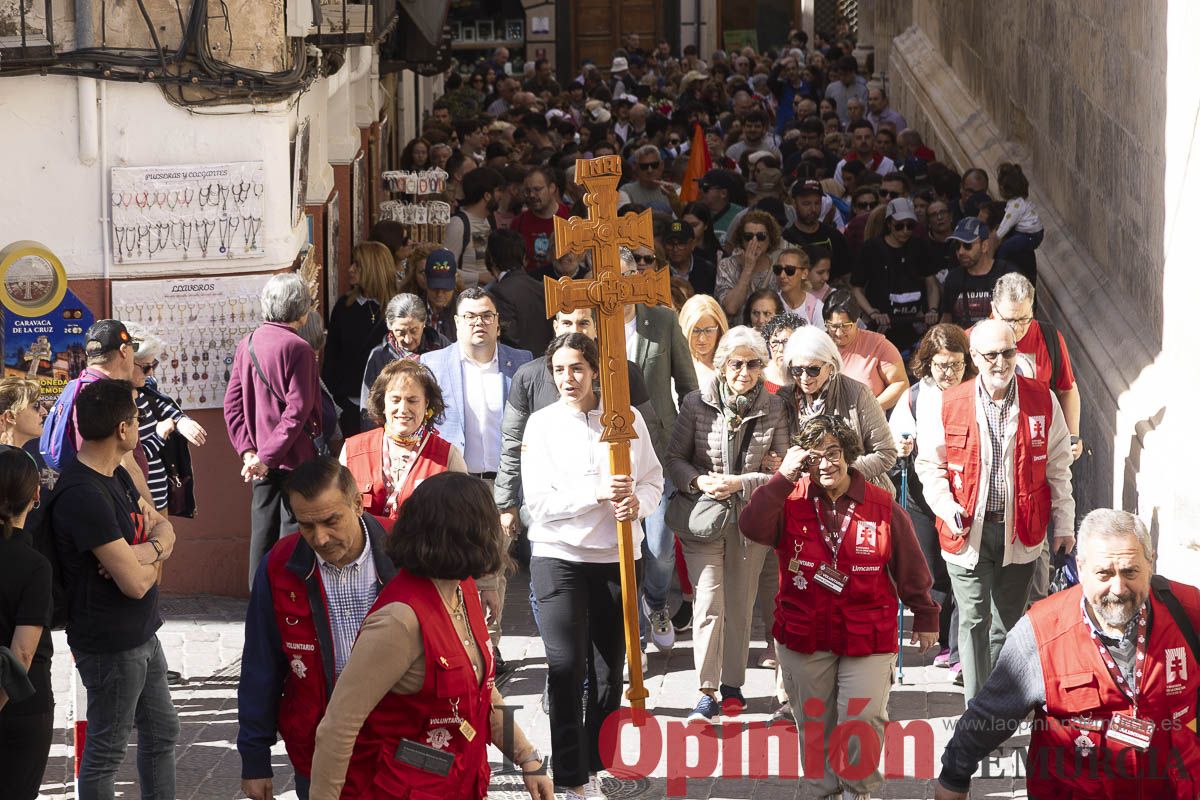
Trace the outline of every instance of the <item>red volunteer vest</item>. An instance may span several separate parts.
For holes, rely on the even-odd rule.
[[[773,636],[798,653],[831,652],[848,657],[897,652],[898,632],[897,625],[898,597],[887,567],[892,551],[890,531],[892,500],[887,491],[864,481],[865,501],[856,506],[838,552],[837,569],[850,577],[840,596],[814,581],[814,575],[821,564],[834,562],[814,507],[809,478],[800,480],[785,503],[785,529],[777,548],[780,572],[780,583]],[[788,570],[790,560],[799,560],[799,574]]]
[[[1049,391],[1043,384],[1016,375],[1018,414],[1014,458],[1015,467],[1014,536],[1027,546],[1033,546],[1044,540],[1051,513],[1050,488],[1046,482],[1047,444],[1053,409]],[[976,416],[976,379],[962,383],[942,394],[942,419],[944,430],[948,480],[953,498],[965,511],[963,523],[969,530],[977,504],[981,482],[988,479],[982,472],[980,431]],[[968,537],[955,538],[941,518],[935,518],[942,550],[952,554],[960,553],[966,545]]]
[[[1149,750],[1144,753],[1107,738],[1107,722],[1114,713],[1132,713],[1130,702],[1111,677],[1081,616],[1081,586],[1076,586],[1036,603],[1028,613],[1035,633],[1045,682],[1046,708],[1038,710],[1031,737],[1027,771],[1027,787],[1030,798],[1069,799],[1172,800],[1197,797],[1200,787],[1200,740],[1194,731],[1200,685],[1200,668],[1167,608],[1150,595],[1152,618],[1139,691],[1138,717],[1157,723]],[[1194,624],[1200,621],[1200,590],[1171,581],[1171,589]],[[1084,736],[1092,746],[1079,747]]]
[[[482,685],[476,682],[469,656],[433,583],[401,569],[380,593],[370,613],[392,603],[407,603],[421,622],[425,669],[424,683],[419,694],[405,695],[389,692],[368,716],[357,739],[341,800],[381,800],[388,798],[419,800],[479,800],[486,796],[491,776],[486,752],[490,739],[491,694],[494,685],[493,660],[485,619],[474,580],[468,579],[461,583],[469,622],[476,644],[482,648],[485,676]],[[445,777],[410,766],[394,758],[398,747],[405,738],[456,756],[451,772]],[[476,732],[469,741],[461,727],[464,720]]]
[[[384,511],[389,496],[383,473],[383,460],[382,456],[384,429],[377,428],[370,431],[356,435],[346,441],[347,466],[355,478],[361,492],[365,510],[373,515],[389,532],[398,515],[399,508],[420,482],[429,477],[447,471],[451,445],[435,432],[430,433],[398,493],[394,510],[390,516],[385,516]]]
[[[326,710],[331,683],[325,673],[318,635],[304,580],[286,568],[301,538],[298,532],[283,538],[273,547],[268,556],[268,571],[273,607],[285,658],[290,668],[285,680],[277,717],[277,725],[292,764],[299,774],[310,776],[317,727]],[[326,606],[322,588],[322,610]]]

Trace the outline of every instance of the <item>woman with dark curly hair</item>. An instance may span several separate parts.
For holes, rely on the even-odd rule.
[[[439,386],[426,366],[415,361],[399,360],[387,365],[373,383],[368,397],[367,410],[372,419],[383,426],[351,437],[347,440],[339,459],[353,474],[364,500],[365,510],[375,516],[387,529],[395,521],[404,502],[424,479],[442,472],[467,472],[466,463],[458,449],[438,435],[435,426],[442,421],[445,405]]]
[[[730,319],[740,319],[749,294],[768,288],[778,293],[778,283],[771,270],[779,253],[781,241],[781,229],[774,217],[765,211],[751,210],[743,215],[729,231],[725,240],[726,249],[733,253],[718,263],[714,294]]]
[[[497,510],[486,482],[465,474],[440,474],[422,482],[402,508],[385,549],[398,571],[384,587],[367,615],[317,731],[310,796],[313,800],[436,797],[448,800],[480,800],[486,796],[490,778],[488,747],[492,742],[522,770],[526,790],[534,800],[553,800],[553,786],[544,769],[542,756],[514,722],[494,684],[494,660],[475,579],[504,569],[507,558]]]

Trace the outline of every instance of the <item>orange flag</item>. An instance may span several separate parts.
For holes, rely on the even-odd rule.
[[[681,202],[686,203],[697,200],[700,193],[698,181],[712,168],[712,161],[710,153],[707,147],[705,135],[700,125],[696,123],[690,147],[688,164],[679,196]]]

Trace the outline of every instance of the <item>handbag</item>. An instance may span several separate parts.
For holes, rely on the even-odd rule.
[[[286,408],[287,403],[274,389],[269,382],[258,360],[253,347],[253,332],[248,337],[248,353],[256,373],[273,397]],[[316,452],[317,457],[328,457],[331,453],[328,441],[320,432],[313,432],[306,422],[305,433],[309,438]],[[317,402],[321,402],[320,395]]]
[[[723,499],[718,499],[704,493],[695,498],[677,490],[668,507],[666,520],[669,527],[687,538],[700,542],[710,542],[738,532],[737,522],[744,501],[740,492]],[[758,417],[747,422],[740,449],[735,457],[730,474],[736,475],[741,473]],[[680,523],[679,528],[671,525],[672,509],[676,509],[674,519]]]

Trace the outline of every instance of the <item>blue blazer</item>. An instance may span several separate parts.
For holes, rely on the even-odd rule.
[[[464,418],[466,403],[463,391],[462,353],[458,342],[447,347],[420,355],[420,362],[427,366],[439,384],[445,404],[445,421],[437,427],[441,437],[465,453],[465,425]],[[502,392],[501,415],[505,406],[513,377],[518,368],[533,358],[529,351],[512,348],[497,342],[499,370],[502,376]],[[501,440],[501,419],[496,419],[495,432],[498,446]]]

